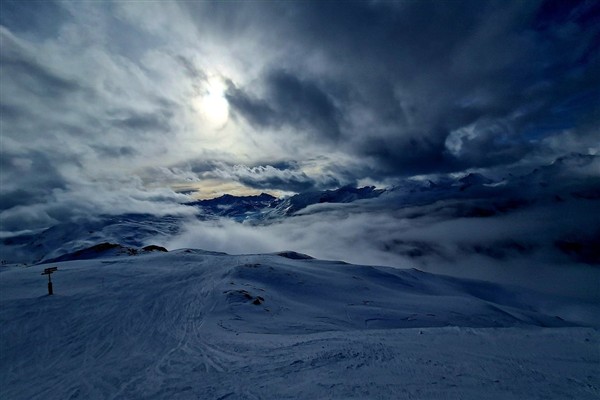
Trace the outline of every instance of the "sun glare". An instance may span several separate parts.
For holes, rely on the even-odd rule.
[[[226,86],[219,78],[209,78],[205,92],[195,101],[195,107],[209,126],[214,129],[220,129],[227,123],[229,116],[229,105],[224,94]]]

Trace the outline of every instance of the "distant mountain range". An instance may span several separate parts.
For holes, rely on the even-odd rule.
[[[335,190],[306,192],[285,198],[277,198],[265,193],[253,196],[233,196],[228,194],[215,198],[187,203],[187,205],[200,208],[205,214],[231,218],[238,221],[250,219],[268,219],[290,216],[311,205],[323,203],[349,203],[358,200],[374,198],[384,193],[387,189],[377,189],[373,186],[358,188],[350,186],[345,186]]]
[[[235,196],[227,194],[216,198],[191,202],[186,205],[199,208],[203,217],[225,217],[238,221],[262,221],[293,216],[311,206],[326,203],[347,203],[384,197],[400,206],[429,204],[439,200],[452,199],[485,199],[494,198],[497,203],[509,202],[514,205],[519,204],[523,205],[544,200],[555,200],[565,196],[595,199],[600,198],[600,156],[573,154],[558,159],[552,164],[535,168],[531,172],[521,175],[508,174],[505,178],[496,180],[475,172],[456,178],[441,176],[434,180],[409,178],[387,188],[345,186],[334,190],[314,191],[297,194],[286,198],[278,198],[265,193],[253,196]],[[577,170],[586,172],[578,175]],[[594,168],[597,173],[594,177]]]
[[[224,195],[217,198],[186,203],[198,210],[196,218],[202,220],[225,218],[240,222],[256,224],[268,224],[298,215],[322,212],[332,208],[321,205],[330,204],[355,203],[356,207],[368,206],[376,210],[396,210],[406,207],[416,208],[409,218],[419,218],[424,215],[443,214],[443,218],[484,218],[507,213],[537,204],[553,204],[573,200],[600,201],[600,156],[572,154],[555,160],[552,164],[538,167],[526,174],[511,175],[495,180],[478,173],[471,173],[460,177],[444,176],[433,179],[406,179],[391,187],[381,189],[371,186],[359,188],[346,186],[333,190],[305,192],[284,198],[277,198],[265,193],[254,196],[242,196]],[[56,258],[104,243],[115,243],[139,249],[150,243],[160,244],[181,232],[183,219],[190,217],[173,216],[159,217],[147,214],[100,215],[62,223],[40,231],[4,237],[0,241],[1,259],[6,263],[19,262],[34,263]],[[556,248],[584,262],[600,263],[600,251],[592,249],[600,244],[588,235],[573,241],[560,238],[553,244]]]

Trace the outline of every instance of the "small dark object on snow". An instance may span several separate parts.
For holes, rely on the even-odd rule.
[[[142,250],[146,252],[152,252],[156,251],[163,252],[167,252],[169,251],[165,248],[161,246],[153,245],[149,245],[142,248]]]
[[[314,258],[308,255],[300,253],[293,251],[282,251],[274,254],[285,258],[287,258],[297,260],[305,260],[314,259]]]
[[[52,273],[57,271],[58,267],[52,267],[44,269],[44,272],[41,273],[41,275],[48,275],[48,293],[49,295],[53,295],[53,288],[51,280],[51,275]]]
[[[245,298],[248,299],[252,299],[252,296],[247,291],[243,290],[239,293],[242,293]]]

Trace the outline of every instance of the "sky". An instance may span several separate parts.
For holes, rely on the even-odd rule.
[[[111,2],[3,0],[0,4],[0,215],[3,231],[34,230],[83,215],[141,212],[159,215],[191,213],[182,203],[198,198],[266,192],[281,195],[353,185],[389,186],[406,177],[478,171],[499,175],[517,167],[547,163],[567,153],[597,154],[599,150],[600,8],[598,1],[304,1],[187,1],[177,2],[139,1]]]

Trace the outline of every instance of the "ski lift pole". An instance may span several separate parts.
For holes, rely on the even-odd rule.
[[[48,275],[48,293],[49,295],[53,295],[53,288],[51,278],[51,274],[56,271],[57,271],[58,267],[50,267],[52,268],[47,268],[40,274],[43,275]]]

